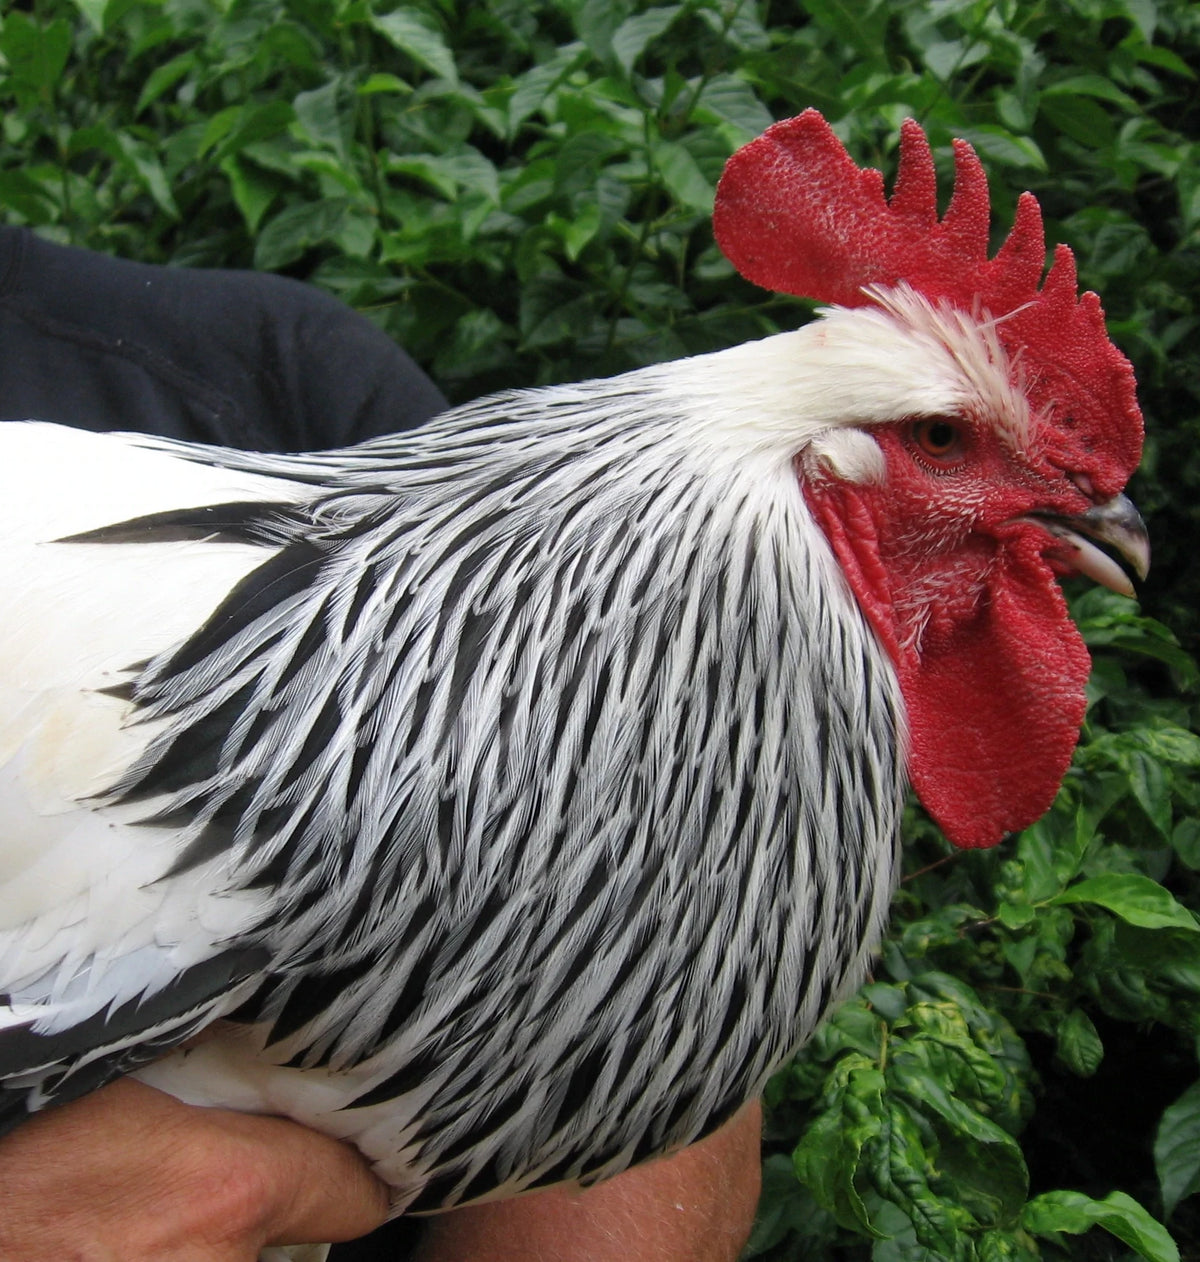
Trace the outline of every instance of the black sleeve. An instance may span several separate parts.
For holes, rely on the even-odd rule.
[[[386,334],[336,299],[308,285],[264,273],[157,267],[52,244],[23,229],[0,228],[0,419],[38,418],[95,430],[125,429],[258,450],[298,451],[336,447],[417,425],[448,406],[437,388]]]

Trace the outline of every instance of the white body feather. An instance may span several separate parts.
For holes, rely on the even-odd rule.
[[[187,879],[161,880],[176,859],[181,842],[175,830],[131,824],[118,808],[99,812],[90,799],[110,786],[143,751],[156,726],[129,724],[132,703],[103,692],[128,678],[129,668],[185,639],[247,571],[263,561],[262,549],[239,544],[163,543],[112,549],[53,541],[128,517],[263,493],[267,481],[142,450],[120,438],[28,422],[0,428],[0,588],[12,603],[0,626],[0,958],[0,987],[14,1002],[0,1011],[0,1028],[25,1021],[34,1003],[39,1031],[56,1032],[106,1008],[163,988],[181,969],[206,957],[259,913],[263,898]]]

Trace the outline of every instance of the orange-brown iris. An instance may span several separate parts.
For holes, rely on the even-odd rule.
[[[963,456],[964,442],[960,427],[952,421],[944,418],[928,418],[913,423],[910,433],[912,441],[923,455],[939,463],[955,462]]]

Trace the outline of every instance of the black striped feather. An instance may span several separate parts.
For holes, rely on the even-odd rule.
[[[686,412],[664,392],[618,380],[462,408],[422,431],[309,462],[279,460],[279,475],[312,482],[311,503],[168,513],[96,534],[96,546],[136,546],[138,539],[232,537],[273,549],[188,641],[144,666],[129,689],[143,717],[166,725],[97,809],[144,803],[146,822],[179,824],[187,842],[171,877],[186,878],[222,859],[232,887],[271,893],[261,924],[228,948],[269,954],[266,980],[235,1016],[254,1027],[267,1060],[345,1080],[347,1096],[330,1129],[359,1140],[410,1208],[429,1208],[564,1178],[592,1179],[707,1132],[732,1113],[809,1032],[834,995],[859,978],[891,893],[903,776],[897,685],[807,515],[792,468],[726,460],[691,445]],[[179,449],[181,455],[271,473],[271,460]]]

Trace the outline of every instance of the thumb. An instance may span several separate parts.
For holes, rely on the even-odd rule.
[[[370,1232],[385,1221],[390,1206],[386,1186],[374,1176],[360,1155],[351,1146],[283,1119],[230,1114],[232,1125],[260,1152],[262,1164],[258,1168],[266,1180],[262,1204],[261,1238],[264,1244],[292,1244],[349,1240]]]

